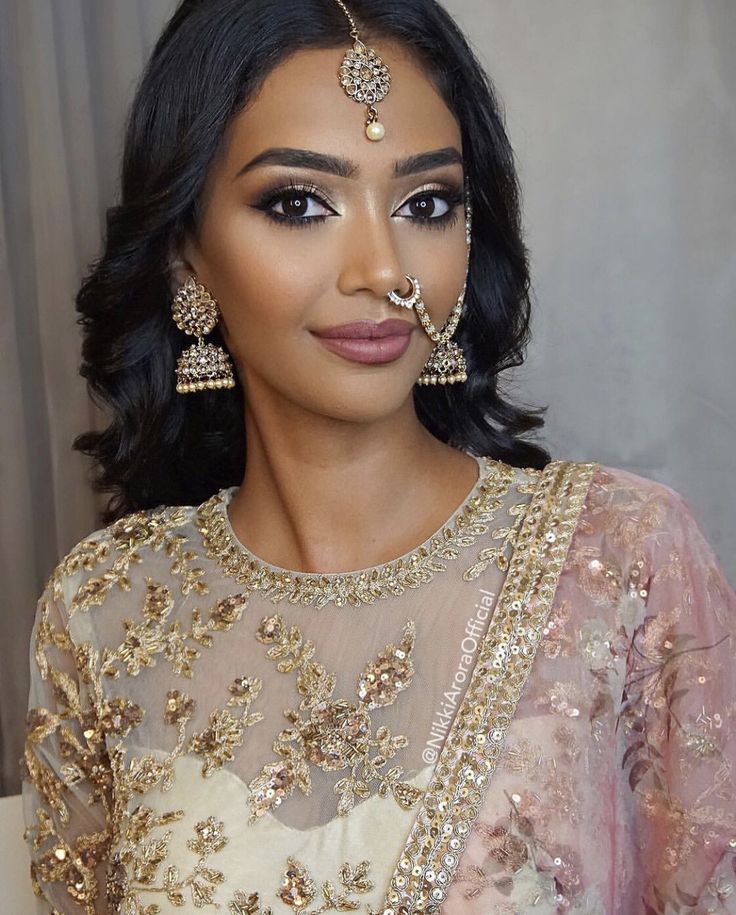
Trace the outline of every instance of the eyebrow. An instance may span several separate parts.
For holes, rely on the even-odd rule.
[[[356,178],[359,173],[359,166],[346,158],[304,149],[285,147],[273,147],[265,150],[252,159],[238,171],[233,180],[255,168],[268,165],[281,165],[311,169],[335,174],[344,178]],[[420,153],[393,162],[393,178],[400,178],[450,164],[463,164],[462,154],[455,148],[450,146]]]

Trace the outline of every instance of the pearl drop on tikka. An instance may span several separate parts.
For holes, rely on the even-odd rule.
[[[366,135],[370,140],[377,141],[383,139],[385,132],[384,125],[378,121],[373,121],[367,125],[365,129]]]

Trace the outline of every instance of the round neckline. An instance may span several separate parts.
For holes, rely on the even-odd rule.
[[[310,571],[291,569],[274,564],[256,554],[242,543],[235,532],[229,516],[228,507],[239,486],[235,485],[221,489],[216,495],[218,499],[215,506],[222,519],[224,531],[231,544],[244,558],[252,568],[258,567],[266,570],[273,575],[292,579],[301,578],[318,579],[325,582],[342,580],[348,577],[370,578],[390,566],[402,566],[411,562],[417,554],[423,554],[430,550],[448,528],[452,528],[458,518],[478,495],[490,468],[487,463],[492,459],[471,455],[478,465],[478,475],[471,489],[445,522],[418,545],[399,556],[368,567],[335,572]]]
[[[252,552],[238,539],[230,522],[227,507],[238,486],[221,488],[196,508],[194,521],[207,557],[213,560],[223,573],[243,586],[243,594],[259,592],[273,603],[285,600],[291,604],[310,605],[319,610],[329,605],[358,607],[372,604],[424,586],[441,574],[483,535],[492,530],[495,516],[515,482],[519,484],[516,467],[492,458],[472,455],[479,466],[479,476],[471,490],[441,527],[411,551],[384,563],[352,571],[325,573],[290,570],[268,562]]]

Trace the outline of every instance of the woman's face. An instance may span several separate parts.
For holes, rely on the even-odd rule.
[[[345,50],[304,50],[295,53],[271,72],[257,97],[230,125],[221,154],[207,177],[198,239],[187,242],[182,256],[219,303],[222,334],[244,386],[248,404],[282,398],[311,412],[356,423],[384,418],[405,404],[434,344],[422,330],[415,312],[392,304],[385,296],[392,289],[408,294],[407,273],[419,278],[428,313],[439,329],[456,301],[465,278],[466,254],[461,137],[459,126],[435,89],[400,45],[383,40],[374,46],[392,74],[391,92],[375,106],[387,132],[381,141],[369,141],[364,132],[366,107],[346,97],[336,75]],[[379,344],[336,344],[323,337],[325,330],[356,321],[380,322],[390,318],[404,321],[409,345],[401,348],[401,337]],[[414,159],[440,151],[441,164]],[[189,274],[186,270],[176,273],[180,282]],[[308,168],[304,151],[314,160]]]

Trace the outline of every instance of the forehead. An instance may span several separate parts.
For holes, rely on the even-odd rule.
[[[452,145],[462,152],[459,125],[434,86],[404,47],[390,40],[367,42],[389,67],[392,87],[386,97],[375,105],[380,119],[387,132],[381,141],[370,141],[363,132],[368,107],[349,98],[339,84],[338,70],[345,52],[351,45],[349,35],[345,47],[334,49],[304,49],[292,54],[271,71],[253,101],[233,121],[228,130],[224,167],[233,175],[244,163],[268,147],[295,147],[342,155],[359,164],[359,177],[387,172],[396,158]]]

